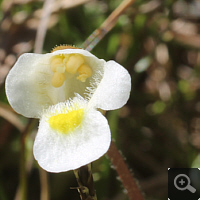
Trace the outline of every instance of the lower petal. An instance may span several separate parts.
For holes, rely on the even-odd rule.
[[[40,122],[38,133],[36,137],[33,150],[35,159],[36,159],[41,167],[47,171],[52,172],[60,172],[77,169],[82,166],[92,162],[100,157],[107,152],[111,140],[111,136],[109,126],[106,118],[99,112],[95,110],[90,110],[85,113],[82,125],[72,132],[66,134],[60,133],[52,129],[49,125],[47,118],[43,116]]]

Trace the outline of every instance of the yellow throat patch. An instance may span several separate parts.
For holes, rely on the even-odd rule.
[[[84,111],[83,107],[82,109],[75,110],[77,109],[71,111],[67,113],[63,113],[54,115],[49,118],[49,124],[52,129],[56,130],[61,133],[66,134],[73,131],[78,127],[80,126],[83,118]]]

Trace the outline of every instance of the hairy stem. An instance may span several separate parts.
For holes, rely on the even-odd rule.
[[[114,142],[112,140],[111,145],[107,153],[107,154],[115,168],[124,187],[126,189],[130,200],[144,200],[144,198],[137,184],[129,170],[122,156],[118,150]]]

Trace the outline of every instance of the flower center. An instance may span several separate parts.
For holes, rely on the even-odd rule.
[[[92,74],[92,70],[88,64],[86,62],[85,57],[80,54],[65,54],[61,55],[56,55],[51,58],[50,63],[51,70],[54,72],[51,82],[51,84],[55,87],[61,87],[63,84],[65,80],[65,72],[72,74],[76,74],[78,71],[79,75],[76,78],[82,82],[85,82],[87,78],[89,78]]]
[[[49,124],[51,128],[56,130],[61,133],[66,134],[75,130],[81,123],[83,118],[84,110],[85,109],[80,109],[76,110],[73,110],[67,113],[63,113],[51,116],[49,119]]]

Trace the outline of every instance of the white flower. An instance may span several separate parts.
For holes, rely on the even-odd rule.
[[[126,69],[114,61],[107,61],[99,59],[89,52],[81,49],[64,49],[45,54],[39,54],[27,53],[22,55],[8,74],[6,81],[6,93],[10,104],[15,111],[27,117],[36,118],[40,119],[39,129],[34,144],[33,153],[40,166],[46,170],[52,172],[60,172],[75,169],[87,164],[97,159],[107,152],[109,147],[111,138],[109,126],[106,119],[97,109],[110,110],[117,109],[123,106],[127,101],[129,97],[131,86],[131,79]]]

